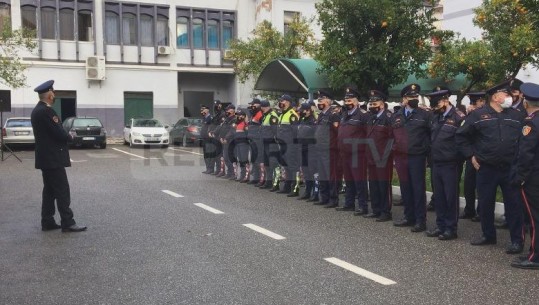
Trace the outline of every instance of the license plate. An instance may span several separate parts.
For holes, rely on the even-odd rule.
[[[82,140],[95,140],[95,137],[83,137]]]
[[[154,142],[152,141],[160,141],[160,138],[153,137],[151,138],[145,138],[146,143],[147,142],[150,141]]]
[[[22,131],[18,132],[14,132],[15,135],[20,136],[25,135],[29,135],[29,132],[25,131]]]

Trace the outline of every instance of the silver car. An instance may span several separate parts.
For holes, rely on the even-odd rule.
[[[3,139],[5,144],[35,144],[35,140],[31,123],[31,119],[28,117],[13,117],[7,119],[2,129]]]

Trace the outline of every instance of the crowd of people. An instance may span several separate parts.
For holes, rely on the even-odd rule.
[[[315,96],[317,101],[295,104],[295,99],[286,94],[280,97],[277,110],[266,100],[252,99],[247,110],[237,109],[232,105],[225,106],[219,101],[215,101],[212,109],[202,105],[203,126],[201,131],[206,169],[203,173],[244,183],[341,211],[352,211],[356,215],[383,222],[392,220],[392,182],[394,170],[397,174],[404,208],[404,216],[394,221],[394,226],[411,228],[411,232],[425,232],[426,236],[444,240],[457,239],[459,217],[480,220],[482,234],[470,241],[473,246],[496,244],[497,240],[494,213],[497,189],[501,189],[511,241],[505,252],[509,254],[523,253],[525,232],[531,230],[531,245],[528,255],[516,258],[511,265],[518,268],[539,269],[539,254],[536,249],[536,242],[539,238],[535,233],[539,208],[539,162],[539,118],[535,116],[539,108],[539,85],[510,79],[483,92],[468,93],[471,105],[466,109],[458,108],[450,102],[451,91],[446,86],[439,86],[423,96],[428,97],[429,104],[420,103],[421,87],[417,84],[409,84],[401,90],[401,105],[388,110],[388,96],[383,92],[374,89],[363,95],[354,87],[345,88],[344,103],[337,103],[329,90],[319,90]],[[426,225],[427,206],[426,183],[427,170],[429,170],[436,218],[435,227],[429,229]],[[459,184],[464,171],[466,207],[459,216]],[[339,194],[344,188],[344,202],[339,203]]]

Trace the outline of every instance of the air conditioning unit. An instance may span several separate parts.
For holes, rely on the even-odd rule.
[[[158,46],[158,55],[167,55],[171,54],[171,47],[167,46]]]
[[[105,57],[103,56],[91,56],[86,58],[86,79],[91,80],[104,80],[105,78]]]

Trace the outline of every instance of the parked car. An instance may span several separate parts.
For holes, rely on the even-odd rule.
[[[173,145],[180,144],[184,147],[191,143],[198,145],[200,145],[202,141],[200,131],[203,123],[202,119],[198,118],[180,118],[177,123],[172,126],[172,130],[170,132],[170,138]]]
[[[131,119],[129,124],[124,129],[124,144],[128,144],[132,147],[136,145],[145,145],[160,146],[164,148],[168,147],[169,143],[169,134],[166,129],[167,127],[158,120],[153,118],[151,119]]]
[[[72,135],[73,139],[70,143],[70,145],[79,147],[84,146],[91,146],[93,147],[98,146],[102,149],[106,149],[106,131],[101,122],[98,118],[94,117],[70,117],[65,120],[63,124],[64,130]]]
[[[35,140],[31,123],[31,119],[28,117],[14,117],[6,119],[5,123],[2,129],[2,133],[3,139],[5,144],[35,144]]]

